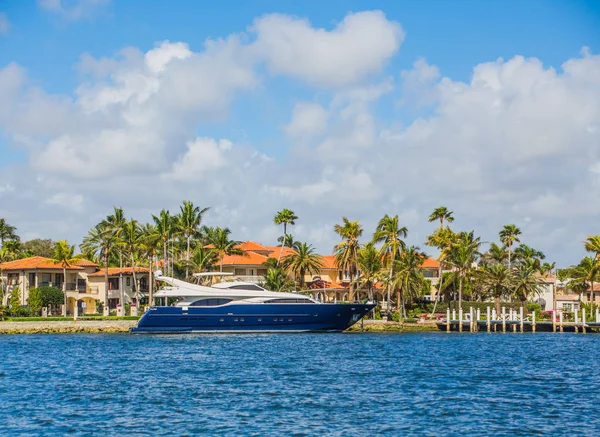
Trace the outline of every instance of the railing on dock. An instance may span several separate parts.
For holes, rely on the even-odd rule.
[[[511,308],[501,307],[501,313],[497,314],[496,309],[488,306],[482,318],[481,310],[470,307],[469,312],[464,313],[462,309],[456,310],[447,310],[446,318],[439,321],[437,326],[448,331],[462,331],[477,332],[481,331],[494,332],[534,332],[538,331],[549,332],[580,332],[585,333],[600,329],[600,310],[596,308],[594,321],[589,321],[586,315],[586,308],[574,312],[574,321],[564,321],[563,312],[553,312],[551,321],[536,320],[536,315],[534,311],[528,317],[524,317],[523,306],[517,311]]]

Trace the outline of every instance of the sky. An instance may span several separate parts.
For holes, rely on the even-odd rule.
[[[74,245],[115,206],[123,207],[129,217],[145,222],[164,208],[176,214],[183,199],[209,209],[204,224],[230,227],[233,239],[273,244],[282,232],[272,218],[282,207],[294,210],[299,218],[290,233],[328,255],[338,239],[332,227],[344,217],[362,222],[366,242],[383,214],[397,215],[409,231],[407,242],[436,255],[424,242],[435,226],[427,220],[434,207],[444,205],[454,212],[453,230],[475,230],[484,242],[497,241],[501,226],[514,222],[522,231],[521,240],[563,266],[575,263],[585,254],[582,242],[590,234],[600,234],[600,1],[473,1],[232,1],[0,0],[0,216],[16,226],[22,238],[66,239]]]

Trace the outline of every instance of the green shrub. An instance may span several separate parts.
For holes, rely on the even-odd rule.
[[[392,314],[392,321],[397,322],[401,321],[400,320],[400,316],[399,311],[398,313],[397,311]]]
[[[50,286],[43,286],[30,289],[29,303],[32,313],[39,314],[42,308],[45,307],[59,306],[64,304],[64,294],[62,290],[56,287]]]

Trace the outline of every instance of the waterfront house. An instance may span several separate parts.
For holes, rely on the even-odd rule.
[[[16,286],[20,288],[21,305],[28,305],[30,289],[41,286],[54,286],[61,289],[65,286],[67,297],[67,313],[72,314],[75,306],[79,302],[80,307],[85,306],[89,308],[95,308],[93,303],[98,297],[92,293],[87,284],[87,277],[98,269],[98,265],[92,261],[81,259],[66,268],[66,278],[65,278],[62,265],[48,258],[36,256],[8,262],[0,263],[0,281],[4,287],[3,305],[7,305],[10,295]]]
[[[90,290],[100,301],[104,303],[106,293],[108,293],[108,303],[110,309],[116,309],[121,300],[121,290],[119,282],[121,273],[123,280],[123,292],[124,304],[135,304],[139,302],[142,306],[148,303],[149,279],[149,269],[145,267],[135,267],[135,283],[133,276],[133,271],[132,267],[123,267],[122,270],[118,267],[108,267],[108,290],[106,289],[105,274],[105,269],[102,268],[88,275],[88,286]]]

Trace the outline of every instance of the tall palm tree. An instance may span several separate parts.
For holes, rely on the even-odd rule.
[[[282,244],[282,247],[287,247],[292,248],[295,242],[293,235],[289,234],[286,234],[286,237],[282,236],[278,237],[277,241]]]
[[[177,230],[176,223],[177,225],[176,217],[171,215],[168,210],[162,209],[158,216],[152,215],[152,216],[156,230],[160,236],[162,244],[163,260],[163,268],[166,275],[168,272],[167,251],[169,240],[177,234]]]
[[[522,243],[514,250],[515,258],[520,262],[527,264],[532,267],[536,270],[539,270],[541,266],[541,262],[545,257],[544,253],[533,248],[527,245]]]
[[[125,223],[121,237],[124,249],[129,256],[132,269],[134,293],[136,300],[136,304],[139,305],[138,284],[136,274],[136,257],[142,247],[143,241],[143,235],[139,224],[136,220],[132,219]]]
[[[594,265],[598,265],[600,261],[600,234],[595,236],[589,236],[584,243],[585,250],[588,252],[594,253],[593,262]],[[593,280],[591,286],[591,300],[592,304],[595,304],[595,297],[594,293]]]
[[[218,256],[216,251],[214,249],[206,248],[202,246],[198,246],[194,251],[191,258],[189,262],[189,266],[194,273],[199,273],[203,272],[208,271],[215,265],[218,260]]]
[[[429,217],[429,222],[437,221],[441,222],[440,223],[439,229],[443,229],[444,221],[450,223],[454,221],[453,212],[449,210],[444,205],[439,207],[435,208]]]
[[[4,242],[7,240],[20,240],[16,232],[16,227],[11,225],[6,222],[5,218],[0,218],[0,246],[4,246]]]
[[[594,287],[594,283],[600,281],[600,265],[591,257],[584,257],[577,266],[568,269],[572,279],[569,283],[569,287],[575,287],[583,289],[590,289],[590,302],[594,302],[595,298]]]
[[[159,247],[161,243],[161,235],[154,224],[147,223],[140,226],[141,241],[140,250],[148,259],[149,265],[149,278],[148,287],[149,285],[148,296],[149,306],[153,306],[153,291],[154,287],[153,274],[153,266],[154,260],[158,253]]]
[[[263,278],[262,286],[267,289],[273,291],[288,291],[293,290],[295,284],[293,280],[289,277],[281,266],[277,266],[268,268],[266,273]]]
[[[287,224],[295,225],[295,222],[298,218],[292,210],[285,208],[284,210],[278,211],[274,217],[274,223],[277,225],[283,224],[284,236],[283,234],[282,249],[283,249],[284,245],[286,241],[287,231]],[[281,259],[281,253],[284,251],[281,250],[278,259],[278,263]]]
[[[507,258],[507,252],[505,247],[501,246],[494,242],[492,242],[489,247],[488,251],[481,256],[482,262],[485,262],[487,264],[504,264]]]
[[[513,282],[513,276],[512,271],[507,268],[504,264],[499,263],[495,264],[484,264],[476,272],[475,280],[485,289],[490,291],[495,300],[496,313],[500,315],[501,309],[500,305],[502,296],[508,295]]]
[[[401,319],[406,316],[405,305],[405,296],[415,297],[419,295],[425,283],[421,267],[423,263],[427,258],[426,254],[420,251],[419,247],[411,246],[404,249],[398,258],[394,262],[395,266],[392,286],[397,290],[397,310]]]
[[[125,302],[125,296],[123,284],[123,254],[124,244],[122,234],[127,221],[123,209],[119,207],[114,207],[113,213],[105,218],[104,223],[107,229],[114,234],[115,247],[118,252],[119,260],[119,290],[121,307],[124,308]]]
[[[374,300],[373,288],[374,284],[381,276],[383,265],[382,258],[378,250],[371,241],[359,249],[358,254],[358,267],[361,273],[360,274],[358,286],[361,287],[366,285],[367,287],[369,300]]]
[[[462,296],[464,281],[468,274],[471,270],[474,263],[479,255],[479,249],[481,242],[479,237],[474,237],[474,231],[469,232],[462,232],[458,233],[455,241],[453,242],[448,251],[448,263],[454,267],[459,277],[459,309],[462,308]]]
[[[354,300],[355,282],[358,270],[358,252],[360,248],[360,244],[358,240],[363,235],[363,228],[358,221],[349,221],[346,217],[342,217],[343,225],[338,224],[334,225],[334,231],[344,240],[333,247],[334,253],[337,264],[343,272],[348,272],[350,279],[350,300]]]
[[[232,231],[228,228],[215,228],[209,237],[209,242],[213,247],[217,254],[220,262],[220,272],[223,272],[223,260],[226,255],[245,255],[244,251],[236,247],[241,243],[240,241],[230,240],[229,236]]]
[[[391,300],[391,292],[393,284],[395,261],[400,253],[406,246],[402,238],[406,238],[408,231],[406,227],[400,227],[399,222],[398,215],[391,217],[386,214],[378,223],[373,238],[373,243],[382,243],[381,252],[388,270],[388,280],[387,299],[388,311]]]
[[[109,293],[108,276],[109,256],[114,248],[115,242],[114,234],[104,223],[100,223],[93,228],[92,228],[84,238],[80,247],[81,251],[84,253],[98,254],[103,260],[105,275],[105,300],[104,302],[105,308],[108,308],[108,299]]]
[[[305,275],[318,273],[324,266],[322,256],[316,253],[313,246],[305,243],[296,242],[293,247],[293,252],[282,259],[282,267],[295,278],[299,278],[299,286],[301,290],[304,289],[305,280]]]
[[[520,264],[513,274],[514,278],[513,292],[516,298],[521,301],[523,309],[526,309],[526,303],[529,297],[544,292],[538,276],[536,275],[537,271],[533,266],[525,264]]]
[[[200,209],[191,202],[186,200],[180,207],[180,212],[177,218],[178,222],[178,227],[186,241],[186,261],[190,261],[190,240],[197,235],[204,215],[209,209],[209,208]],[[185,279],[188,280],[189,276],[189,268],[186,263]]]
[[[507,247],[508,251],[508,267],[511,268],[511,249],[514,242],[520,242],[519,235],[521,235],[521,230],[513,224],[508,224],[510,225],[505,225],[499,233],[500,241]]]
[[[75,246],[69,245],[66,240],[58,240],[55,244],[51,260],[56,264],[60,264],[63,269],[63,280],[62,289],[64,296],[65,315],[66,317],[67,305],[67,269],[81,257],[74,256]]]

